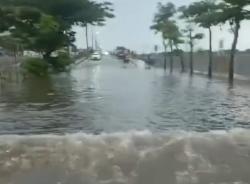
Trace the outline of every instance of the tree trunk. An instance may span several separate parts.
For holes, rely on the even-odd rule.
[[[193,73],[193,43],[192,32],[190,29],[190,36],[189,34],[190,42],[190,74],[192,77]]]
[[[95,50],[94,45],[94,37],[93,28],[92,26],[91,32],[92,36],[91,34],[91,44],[92,50]]]
[[[86,24],[85,27],[85,33],[86,41],[86,45],[87,49],[86,47],[87,51],[89,48],[88,35],[88,24]]]
[[[193,67],[193,46],[191,46],[190,57],[190,75],[192,76],[194,72]]]
[[[43,59],[48,62],[50,62],[50,58],[51,58],[52,51],[48,51],[43,55]]]
[[[166,72],[167,64],[167,46],[165,42],[165,40],[163,40],[164,52],[164,69]]]
[[[170,73],[173,73],[173,44],[171,40],[170,43]]]
[[[238,20],[234,23],[236,23],[235,28],[234,34],[234,38],[231,51],[230,55],[229,70],[229,82],[233,82],[234,78],[234,66],[235,56],[236,50],[239,34],[240,25],[240,21]]]
[[[213,57],[212,42],[212,31],[210,26],[209,28],[209,60],[208,73],[208,77],[211,78],[212,78],[212,74],[213,62]]]
[[[181,73],[184,73],[185,71],[184,59],[182,50],[179,49],[178,45],[175,45],[176,50],[180,59],[181,71]]]
[[[181,52],[179,56],[180,58],[181,69],[181,73],[184,73],[185,72],[185,68],[184,61],[183,52]]]
[[[15,46],[13,51],[14,55],[14,63],[17,64],[17,53],[18,51],[17,46]]]

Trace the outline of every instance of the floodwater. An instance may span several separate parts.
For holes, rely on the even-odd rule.
[[[111,57],[105,57],[101,63],[95,62],[85,62],[74,67],[71,73],[67,73],[44,79],[29,79],[16,83],[6,81],[0,83],[0,184],[166,184],[250,184],[250,96],[248,84],[231,86],[221,79],[209,80],[202,76],[195,76],[191,78],[185,74],[181,75],[178,71],[171,76],[159,69],[148,68],[142,61],[136,61],[130,64],[125,64]]]

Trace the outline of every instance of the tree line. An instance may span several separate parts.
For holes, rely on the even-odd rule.
[[[180,57],[183,57],[183,52],[179,49],[179,45],[185,43],[186,39],[190,48],[189,59],[190,75],[193,75],[193,53],[195,41],[203,38],[205,36],[203,34],[195,31],[195,27],[196,25],[203,28],[208,30],[209,36],[209,54],[208,77],[212,79],[213,73],[213,55],[212,38],[213,36],[212,27],[217,26],[221,26],[225,24],[230,24],[230,30],[233,34],[233,42],[231,47],[229,65],[228,78],[231,83],[234,79],[234,69],[235,57],[239,35],[239,31],[241,27],[241,22],[244,20],[250,19],[250,12],[247,7],[250,5],[250,0],[200,0],[202,1],[195,2],[189,5],[180,7],[177,8],[174,4],[170,2],[165,4],[159,3],[157,12],[154,17],[153,24],[150,28],[156,31],[156,33],[161,33],[164,49],[164,68],[166,71],[167,52],[169,48],[170,66],[170,72],[173,73],[173,53],[177,52]],[[185,23],[185,28],[181,29],[176,21],[181,21]],[[181,59],[182,72],[184,71],[183,64],[183,59]]]
[[[48,62],[52,66],[58,63],[52,56],[53,52],[63,49],[68,49],[69,47],[74,45],[75,37],[75,33],[71,27],[76,26],[87,27],[89,24],[101,26],[105,24],[106,19],[114,17],[113,13],[112,4],[108,2],[101,2],[103,3],[87,0],[1,0],[0,5],[0,33],[8,33],[0,37],[1,46],[6,48],[18,45],[23,49],[36,52],[42,55],[44,60]]]

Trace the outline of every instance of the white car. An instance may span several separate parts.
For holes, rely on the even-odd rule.
[[[109,52],[106,51],[102,51],[102,54],[105,55],[109,55]]]
[[[97,53],[93,53],[90,58],[92,60],[99,60],[97,61],[101,60],[101,54]]]

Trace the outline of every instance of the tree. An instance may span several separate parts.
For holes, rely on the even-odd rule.
[[[239,31],[241,26],[241,22],[246,19],[250,19],[250,12],[247,8],[250,4],[250,0],[224,0],[223,4],[221,4],[221,11],[216,13],[214,16],[218,22],[219,23],[224,23],[229,22],[231,27],[231,29],[234,35],[234,37],[232,45],[230,54],[229,69],[229,82],[233,82],[234,78],[234,71],[235,55],[237,50],[237,46],[239,35]]]
[[[12,37],[8,35],[3,35],[5,36],[0,36],[0,46],[6,50],[14,56],[15,64],[17,61],[17,56],[20,51],[22,51],[22,45],[20,40]]]
[[[217,25],[218,23],[218,21],[214,15],[215,13],[219,11],[220,5],[215,3],[215,0],[203,0],[203,1],[192,3],[188,8],[188,14],[192,17],[194,22],[200,26],[204,28],[208,29],[209,35],[209,57],[208,74],[209,78],[212,78],[213,58],[212,39],[212,26]]]
[[[10,33],[9,40],[17,41],[24,49],[34,51],[42,55],[44,59],[31,59],[24,62],[28,64],[21,65],[28,71],[39,75],[49,68],[50,67],[55,71],[64,71],[68,65],[72,63],[72,60],[66,52],[68,51],[70,46],[73,46],[75,39],[75,33],[72,29],[72,26],[78,25],[83,22],[87,25],[89,23],[94,24],[103,25],[106,19],[113,17],[112,13],[111,4],[106,2],[102,3],[96,3],[90,0],[33,0],[0,0],[0,17],[1,23],[0,28],[0,32],[6,31]],[[15,45],[6,44],[6,40],[0,40],[6,48],[15,47]],[[57,52],[57,57],[51,54]],[[40,62],[44,60],[44,63]]]
[[[3,32],[8,31],[9,26],[10,27],[12,16],[11,12],[7,9],[3,7],[0,7],[0,23],[1,21],[0,28],[0,32]]]
[[[181,36],[180,35],[179,29],[175,21],[171,19],[174,15],[176,12],[176,10],[174,4],[170,3],[168,3],[165,5],[164,5],[161,3],[159,3],[158,6],[158,11],[155,15],[154,20],[154,24],[150,28],[156,31],[156,33],[160,32],[162,36],[162,38],[164,49],[164,70],[166,70],[167,54],[167,48],[169,45],[170,49],[170,73],[174,72],[173,71],[173,53],[174,41],[177,37]]]
[[[180,18],[184,19],[186,21],[187,25],[185,29],[183,29],[184,36],[188,38],[188,42],[190,47],[190,57],[189,61],[190,69],[190,74],[192,77],[194,69],[193,64],[193,55],[195,40],[199,40],[203,38],[205,36],[201,33],[194,33],[194,31],[192,23],[192,14],[190,12],[189,8],[185,6],[183,6],[179,8],[179,10],[181,13],[181,14]]]
[[[6,0],[4,6],[10,10],[12,19],[8,29],[12,37],[20,40],[22,44],[25,49],[35,51],[41,53],[46,60],[50,57],[51,53],[68,45],[70,43],[67,42],[70,38],[68,34],[70,28],[69,24],[56,17],[51,15],[52,13],[43,9],[46,4],[49,8],[49,5],[44,2],[45,4],[40,4],[36,0],[32,1],[26,0],[18,0],[14,2],[9,2]]]
[[[88,24],[100,26],[103,26],[106,20],[106,18],[113,18],[114,16],[112,12],[113,12],[113,9],[111,7],[112,4],[108,2],[99,3],[91,1],[87,2],[89,3],[85,3],[85,11],[78,12],[77,15],[78,19],[77,24],[85,28],[85,36],[87,49],[89,48],[88,33]]]
[[[174,72],[173,71],[173,55],[174,47],[177,47],[178,50],[178,44],[180,43],[180,39],[179,39],[181,35],[179,31],[179,29],[175,22],[176,21],[167,21],[162,29],[164,39],[168,41],[168,45],[170,48],[170,73]]]
[[[107,17],[111,17],[110,3],[97,3],[87,0],[42,0],[2,0],[0,4],[11,12],[11,22],[8,26],[8,29],[13,37],[20,39],[24,45],[25,48],[31,50],[41,53],[47,61],[53,52],[72,45],[75,39],[75,34],[72,30],[72,25],[77,25],[84,20],[85,23],[95,23],[104,22]],[[0,16],[1,18],[1,11]]]
[[[183,49],[182,51],[179,47],[179,45],[184,43],[184,39],[183,41],[181,38],[177,38],[173,40],[173,43],[175,47],[174,53],[176,53],[174,54],[180,57],[181,73],[184,73],[185,71],[185,66],[184,62]]]
[[[72,43],[73,40],[67,32],[63,29],[61,24],[57,21],[55,17],[45,14],[39,10],[35,8],[25,7],[14,8],[13,13],[15,17],[13,26],[9,30],[12,37],[20,40],[22,44],[25,49],[34,51],[42,54],[47,61],[50,57],[52,52],[65,47],[70,43]]]

